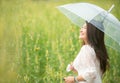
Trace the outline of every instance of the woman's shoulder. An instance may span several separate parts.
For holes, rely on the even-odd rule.
[[[81,48],[82,51],[89,53],[95,54],[94,48],[92,46],[88,45],[83,45]]]
[[[92,46],[88,45],[84,45],[80,48],[83,49],[93,49],[94,50]]]

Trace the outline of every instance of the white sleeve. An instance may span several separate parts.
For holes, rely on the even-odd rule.
[[[83,64],[84,66],[83,67],[84,71],[81,76],[85,79],[83,80],[87,80],[85,81],[89,82],[95,79],[97,75],[96,67],[95,58],[96,60],[96,55],[94,51],[94,49],[89,46],[83,46],[82,49],[82,61],[84,61]]]

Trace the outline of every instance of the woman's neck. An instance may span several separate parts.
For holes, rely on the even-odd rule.
[[[85,45],[89,45],[90,44],[86,41],[84,41],[85,43]]]

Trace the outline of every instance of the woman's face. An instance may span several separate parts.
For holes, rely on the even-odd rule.
[[[85,23],[80,30],[80,34],[79,38],[82,39],[86,44],[87,40],[87,28],[86,23]]]

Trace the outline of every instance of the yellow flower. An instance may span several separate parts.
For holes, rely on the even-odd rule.
[[[40,47],[37,47],[33,50],[36,51],[40,50]]]

